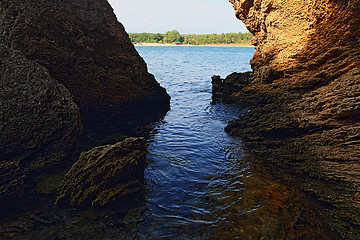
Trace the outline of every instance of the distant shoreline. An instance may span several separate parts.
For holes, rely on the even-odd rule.
[[[227,44],[213,44],[199,45],[195,45],[179,44],[165,43],[167,44],[159,43],[137,43],[133,45],[136,46],[204,46],[221,47],[255,47],[249,43],[245,43]]]

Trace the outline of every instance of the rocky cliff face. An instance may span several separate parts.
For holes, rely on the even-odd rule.
[[[322,213],[332,219],[331,225],[347,238],[359,238],[360,216],[359,198],[360,192],[360,42],[360,2],[355,0],[346,1],[336,0],[307,1],[285,0],[230,0],[234,7],[237,17],[242,20],[254,35],[253,43],[256,51],[251,62],[253,73],[233,74],[222,80],[214,78],[213,92],[227,101],[236,101],[249,108],[249,112],[237,120],[230,123],[226,129],[231,134],[243,137],[247,145],[263,162],[276,171],[282,169],[298,176],[303,182],[303,189],[312,193],[320,200],[332,205]],[[235,88],[231,93],[227,90]],[[221,90],[226,89],[226,94]]]
[[[170,97],[148,71],[146,64],[136,51],[121,23],[118,22],[109,3],[105,0],[2,0],[0,4],[0,175],[0,205],[5,208],[3,202],[10,202],[30,192],[35,193],[35,184],[39,179],[39,170],[47,169],[49,174],[74,151],[78,152],[91,146],[96,146],[97,142],[106,143],[115,139],[107,139],[109,133],[115,133],[117,138],[122,138],[126,134],[133,134],[135,127],[161,119],[169,108]],[[136,171],[144,172],[142,164]],[[139,157],[145,159],[144,150]],[[116,198],[116,193],[112,193],[111,198]],[[71,163],[76,159],[67,159]]]
[[[121,128],[123,124],[136,124],[149,122],[157,119],[169,109],[169,97],[166,92],[147,71],[147,67],[142,58],[138,55],[122,25],[117,20],[109,3],[105,0],[61,0],[42,1],[34,0],[27,1],[13,0],[0,1],[0,41],[11,48],[22,51],[29,59],[34,60],[47,68],[50,72],[51,76],[68,88],[73,95],[75,101],[80,107],[85,130],[98,128],[102,131],[112,127]]]
[[[0,127],[1,131],[0,140],[0,150],[1,152],[0,161],[10,161],[23,164],[29,164],[34,168],[40,167],[51,159],[56,159],[61,160],[70,153],[75,144],[81,128],[79,108],[73,101],[70,92],[62,85],[52,78],[46,69],[40,65],[32,61],[27,60],[20,52],[11,50],[0,44],[0,75],[1,79],[0,84]]]
[[[53,167],[64,161],[72,152],[75,147],[81,128],[79,107],[73,102],[72,96],[66,88],[51,77],[47,69],[36,63],[27,59],[20,52],[11,50],[0,44],[0,140],[0,205],[4,206],[4,202],[10,202],[22,196],[25,192],[25,185],[26,176],[31,172]]]
[[[256,51],[251,63],[257,78],[269,82],[276,79],[285,80],[290,75],[299,77],[287,83],[288,87],[298,88],[304,84],[317,84],[313,87],[325,84],[334,77],[339,77],[333,72],[342,73],[356,67],[354,62],[357,56],[355,49],[359,46],[359,4],[357,0],[348,1],[332,0],[312,1],[308,0],[301,2],[297,1],[255,0],[230,0],[233,4],[238,18],[243,20],[250,32],[254,34],[253,44],[255,45]],[[341,65],[336,67],[336,61]],[[308,80],[303,83],[305,76]]]

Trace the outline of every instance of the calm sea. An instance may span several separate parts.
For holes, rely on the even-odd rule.
[[[147,63],[149,72],[153,73],[162,86],[166,88],[171,98],[171,109],[161,123],[155,128],[150,139],[148,156],[150,163],[146,171],[147,187],[147,216],[137,230],[141,237],[157,237],[179,238],[208,236],[212,227],[226,223],[224,211],[240,199],[234,199],[229,202],[227,192],[242,191],[244,187],[238,176],[249,173],[244,165],[238,163],[243,156],[241,141],[227,135],[224,131],[227,122],[240,114],[240,110],[234,106],[211,105],[211,76],[219,74],[223,77],[235,71],[247,71],[251,70],[249,62],[254,52],[254,48],[222,47],[190,47],[186,46],[158,47],[138,46],[137,50]],[[254,205],[248,212],[258,207]]]
[[[145,172],[146,182],[146,205],[131,216],[131,223],[126,238],[131,239],[285,239],[304,236],[310,237],[323,236],[316,223],[308,223],[305,227],[307,233],[304,235],[304,229],[297,230],[300,211],[305,217],[308,213],[300,207],[308,204],[299,192],[277,181],[265,173],[253,170],[245,158],[246,154],[240,139],[229,136],[224,131],[227,122],[239,116],[242,110],[233,105],[211,104],[211,76],[218,75],[224,77],[233,72],[242,72],[251,70],[249,62],[255,50],[250,47],[199,47],[176,46],[170,47],[140,46],[135,47],[148,65],[149,72],[153,73],[162,86],[166,88],[171,98],[171,109],[162,122],[158,123],[151,135],[149,142],[148,154],[149,164]]]

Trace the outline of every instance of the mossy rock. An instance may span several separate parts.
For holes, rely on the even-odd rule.
[[[58,191],[59,195],[56,200],[56,204],[62,206],[82,206],[89,207],[104,206],[122,198],[127,197],[136,193],[141,189],[141,183],[143,179],[146,162],[146,140],[143,138],[135,138],[131,137],[112,145],[108,145],[97,147],[80,155],[79,159],[73,166],[66,175],[64,180]]]
[[[56,192],[58,188],[59,188],[63,181],[66,173],[67,173],[67,170],[62,170],[62,171],[54,173],[55,174],[46,175],[39,177],[37,181],[37,192],[39,193],[46,194],[50,194]]]

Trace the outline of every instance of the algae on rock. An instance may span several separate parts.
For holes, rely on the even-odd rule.
[[[72,167],[66,175],[64,180],[59,189],[59,195],[55,203],[61,206],[67,205],[74,206],[89,206],[93,207],[106,205],[121,199],[135,194],[140,191],[146,164],[146,140],[143,138],[137,138],[131,137],[115,144],[97,147],[80,155],[79,159]]]

